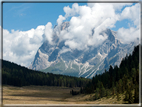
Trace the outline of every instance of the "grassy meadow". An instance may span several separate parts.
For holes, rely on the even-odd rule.
[[[3,104],[117,104],[128,103],[123,101],[124,97],[124,95],[120,95],[120,99],[118,102],[116,96],[104,97],[100,99],[93,101],[94,94],[81,94],[72,96],[70,93],[70,92],[72,89],[78,91],[81,89],[77,87],[75,88],[60,87],[52,86],[27,86],[21,87],[7,86],[3,86]]]

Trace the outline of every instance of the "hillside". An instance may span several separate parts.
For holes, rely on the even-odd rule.
[[[58,75],[50,73],[44,73],[39,71],[35,71],[21,66],[16,64],[15,63],[3,60],[2,61],[2,84],[5,85],[22,86],[34,85],[38,85],[43,86],[43,85],[52,86],[57,86],[74,87],[82,87],[86,85],[90,80],[91,79],[80,78],[68,76],[62,75]]]

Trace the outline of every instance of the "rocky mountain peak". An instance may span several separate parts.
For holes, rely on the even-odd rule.
[[[69,22],[63,22],[61,25],[61,30],[63,30],[68,27],[69,27]]]
[[[56,74],[60,74],[69,75],[73,76],[90,78],[97,74],[101,73],[105,70],[103,69],[108,69],[109,65],[119,65],[121,61],[122,58],[125,57],[126,53],[130,53],[133,49],[133,47],[137,44],[135,43],[134,43],[130,45],[128,44],[124,45],[117,39],[116,38],[117,32],[113,31],[109,30],[111,29],[107,29],[104,31],[100,33],[103,35],[107,35],[108,37],[100,46],[96,47],[91,47],[87,50],[80,50],[82,51],[77,50],[67,51],[63,53],[60,53],[60,52],[63,47],[67,47],[65,45],[65,41],[59,41],[59,39],[57,35],[55,33],[54,37],[55,43],[58,43],[55,45],[51,45],[47,42],[49,41],[45,41],[38,50],[34,60],[32,64],[30,65],[29,69],[41,70],[44,72],[51,72]],[[59,26],[54,28],[54,30],[58,30],[60,31],[65,29],[69,27],[69,22],[63,22],[59,28]]]
[[[55,25],[54,28],[55,32],[58,28],[59,31],[61,31],[69,27],[69,22],[64,22],[59,26]]]
[[[111,42],[115,41],[115,35],[112,33],[113,31],[109,29],[104,30],[106,31],[102,31],[108,35],[108,40],[112,41]]]

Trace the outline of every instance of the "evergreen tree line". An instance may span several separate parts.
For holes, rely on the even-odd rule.
[[[53,86],[57,86],[74,87],[82,87],[86,85],[90,80],[91,82],[91,79],[80,78],[69,76],[62,75],[49,73],[39,72],[41,71],[35,71],[19,65],[12,63],[8,61],[2,60],[2,84],[8,85],[19,86],[38,85],[43,86],[41,85]]]
[[[124,94],[125,96],[124,100],[127,101],[129,102],[127,103],[138,103],[139,101],[139,45],[135,47],[132,53],[133,54],[126,55],[126,57],[122,59],[122,60],[119,67],[117,65],[113,67],[110,65],[108,72],[106,69],[104,73],[97,75],[91,79],[93,80],[87,84],[83,89],[82,93],[95,93],[94,100],[104,97],[113,96],[111,95],[115,95],[117,96],[117,100],[119,100],[120,97],[119,96],[120,94]]]

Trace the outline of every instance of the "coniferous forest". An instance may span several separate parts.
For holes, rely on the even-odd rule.
[[[121,62],[119,67],[117,66],[112,67],[111,64],[108,71],[105,70],[105,72],[103,74],[97,75],[91,79],[93,80],[87,84],[85,88],[84,86],[83,93],[95,93],[94,100],[96,100],[103,97],[107,97],[109,96],[116,95],[117,96],[117,100],[119,100],[119,95],[121,94],[125,94],[125,96],[124,101],[128,101],[128,103],[138,103],[139,101],[139,46],[136,46],[133,51],[132,54],[126,56]]]
[[[2,64],[2,84],[17,86],[22,86],[37,85],[44,86],[42,85],[53,86],[57,86],[74,87],[82,87],[86,85],[91,79],[80,78],[68,76],[56,74],[40,72],[41,71],[35,71],[21,66],[10,62],[8,61],[4,61],[3,59]]]
[[[122,60],[119,67],[117,66],[112,67],[111,64],[109,68],[110,69],[104,71],[104,73],[97,75],[91,79],[88,79],[80,77],[80,78],[62,75],[49,73],[46,73],[38,71],[31,70],[27,68],[21,66],[7,61],[2,60],[2,84],[4,85],[23,86],[33,85],[37,85],[44,86],[42,85],[52,86],[56,86],[75,87],[81,87],[80,92],[76,92],[72,90],[70,93],[73,95],[82,94],[80,93],[86,94],[95,93],[94,97],[93,95],[93,100],[95,100],[99,99],[103,97],[107,97],[115,95],[117,96],[117,100],[119,100],[119,96],[120,94],[124,94],[125,96],[124,101],[128,101],[128,103],[138,103],[139,101],[139,45],[134,48],[132,54],[126,55],[126,57],[122,59]]]

